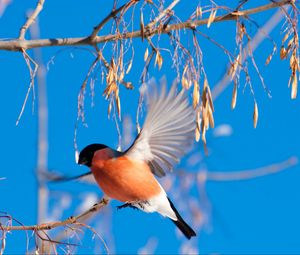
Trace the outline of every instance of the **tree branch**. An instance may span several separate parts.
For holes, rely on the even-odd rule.
[[[23,47],[23,49],[27,49],[40,47],[61,46],[93,45],[96,43],[102,43],[111,41],[115,41],[132,38],[140,38],[142,35],[140,30],[135,31],[122,34],[113,34],[101,36],[96,36],[93,41],[90,36],[74,38],[63,38],[31,40],[16,40],[0,41],[0,50],[15,51],[20,51]],[[281,1],[268,4],[246,10],[242,11],[233,11],[233,12],[215,17],[214,22],[219,22],[231,20],[235,20],[238,18],[262,12],[282,6],[286,5],[291,4],[292,0],[281,0]],[[172,31],[185,29],[186,28],[194,28],[199,26],[208,24],[209,19],[202,19],[200,20],[192,21],[188,21],[169,25],[168,24],[164,30],[160,28],[156,28],[146,34],[146,36],[151,36],[157,34],[166,34]]]
[[[92,41],[97,37],[97,35],[99,32],[103,27],[110,19],[115,17],[118,13],[127,8],[131,6],[133,4],[138,2],[136,0],[132,0],[124,4],[120,7],[119,8],[114,10],[101,21],[94,29],[90,37]]]
[[[37,225],[21,226],[4,226],[0,224],[0,230],[5,231],[14,231],[33,230],[33,231],[50,230],[59,227],[65,226],[78,223],[80,221],[78,220],[83,220],[87,218],[93,213],[97,212],[98,211],[108,204],[109,200],[105,198],[104,197],[101,201],[93,206],[88,210],[76,216],[72,216],[64,220],[60,221],[53,222],[49,222]]]
[[[281,162],[255,169],[239,171],[227,172],[217,172],[209,171],[205,173],[207,182],[208,181],[236,181],[252,179],[268,175],[277,173],[289,168],[298,164],[298,158],[294,156],[282,162]]]
[[[43,7],[45,0],[38,0],[38,1],[37,5],[35,9],[29,17],[25,23],[20,30],[19,37],[18,39],[20,40],[24,40],[25,34],[28,29],[32,24],[35,20],[43,8]]]

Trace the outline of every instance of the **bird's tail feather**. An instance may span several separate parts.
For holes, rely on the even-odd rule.
[[[194,230],[185,222],[178,212],[173,204],[169,198],[168,197],[169,204],[170,202],[171,207],[175,214],[177,218],[177,220],[170,219],[174,222],[174,223],[181,231],[186,237],[187,239],[191,239],[192,236],[196,236],[196,234]]]

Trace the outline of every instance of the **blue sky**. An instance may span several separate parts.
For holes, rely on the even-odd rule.
[[[197,238],[190,243],[202,254],[262,253],[293,254],[300,253],[299,235],[300,223],[300,190],[299,186],[300,172],[299,165],[276,174],[250,180],[226,182],[208,181],[205,186],[209,207],[200,204],[209,215],[209,219],[199,233]],[[209,152],[208,156],[203,156],[203,148],[201,144],[196,144],[194,150],[199,152],[201,163],[189,171],[201,170],[225,172],[252,169],[283,161],[293,156],[300,157],[299,119],[300,107],[299,99],[290,100],[290,90],[287,86],[290,73],[288,61],[280,61],[278,54],[274,56],[269,66],[265,67],[264,63],[268,55],[272,50],[272,44],[267,41],[262,43],[255,53],[256,60],[267,85],[273,94],[271,100],[264,91],[255,72],[251,69],[252,81],[259,110],[258,126],[255,130],[252,123],[253,99],[248,87],[243,91],[243,85],[239,88],[236,108],[233,112],[230,108],[232,85],[227,88],[215,102],[215,126],[230,125],[233,131],[230,137],[215,137],[212,130],[208,131],[207,137]],[[0,181],[1,206],[0,210],[8,213],[25,224],[32,224],[36,223],[37,187],[35,172],[37,156],[37,112],[32,113],[30,99],[19,125],[15,124],[24,99],[29,81],[29,75],[24,59],[20,53],[2,51],[0,64],[2,92],[0,96],[1,126],[0,138],[1,142],[0,157],[2,163],[0,177],[7,177]],[[47,73],[47,86],[49,118],[49,147],[48,162],[49,170],[61,172],[70,175],[82,173],[85,169],[76,165],[74,159],[73,137],[77,114],[77,94],[94,57],[88,51],[74,48],[58,52],[61,48],[46,48],[42,51],[44,63],[48,63],[52,56],[56,56]],[[151,215],[132,210],[117,211],[115,207],[119,203],[113,202],[111,207],[98,215],[94,223],[104,232],[103,237],[114,252],[125,253],[136,253],[151,237],[157,245],[154,252],[159,253],[178,253],[188,242],[175,232],[173,224],[156,214]],[[90,0],[88,4],[77,1],[70,2],[46,1],[44,8],[39,17],[41,38],[68,37],[83,36],[89,34],[94,26],[110,11],[111,3]],[[113,147],[117,146],[118,140],[114,122],[106,118],[108,102],[101,96],[105,86],[98,81],[95,85],[95,105],[92,109],[87,98],[86,115],[87,127],[79,126],[78,141],[79,148],[93,142],[100,142]],[[67,207],[62,216],[67,217],[74,214],[83,201],[91,194],[102,194],[95,186],[76,183],[50,185],[51,194],[49,215],[54,215],[55,208],[61,203]],[[136,47],[135,63],[127,77],[135,86],[135,90],[129,91],[122,87],[121,94],[123,116],[128,116],[134,119],[138,98],[138,79],[142,70],[145,45],[138,39],[133,42]],[[24,21],[26,12],[35,6],[35,1],[13,1],[0,19],[0,38],[15,38]],[[219,49],[201,37],[200,42],[204,55],[204,61],[209,83],[213,87],[221,78],[226,68],[227,58]],[[213,24],[209,30],[205,28],[201,29],[233,51],[235,26],[233,22],[225,22],[221,24]],[[7,239],[7,254],[24,252],[25,240],[24,234],[12,232]],[[170,70],[170,62],[166,56],[162,69],[158,71],[151,67],[151,74],[158,79],[165,75],[170,82],[175,78],[174,70]],[[192,7],[182,0],[175,9],[176,13],[184,18]],[[184,211],[184,215],[189,219],[191,214],[185,207],[177,193],[171,194],[174,204]],[[83,247],[78,248],[78,253],[93,252],[90,236],[84,236]],[[252,16],[261,26],[273,14],[271,10],[262,15]],[[270,33],[280,48],[280,25]],[[250,26],[249,30],[255,33],[255,26]],[[108,59],[110,51],[106,49],[105,53]],[[182,166],[187,162],[184,158]],[[167,42],[162,39],[162,45]]]

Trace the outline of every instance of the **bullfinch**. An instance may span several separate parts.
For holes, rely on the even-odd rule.
[[[195,114],[193,109],[189,104],[186,94],[182,91],[179,93],[176,92],[177,84],[173,85],[167,94],[166,84],[162,84],[159,92],[154,85],[150,87],[152,91],[147,90],[147,115],[143,127],[131,146],[126,151],[120,152],[102,144],[91,144],[85,147],[79,154],[78,164],[89,167],[97,183],[105,194],[109,197],[120,201],[124,203],[120,208],[127,207],[127,206],[137,208],[148,213],[157,212],[163,216],[172,220],[175,224],[188,239],[196,235],[195,231],[186,223],[180,215],[162,187],[154,176],[163,177],[167,171],[171,171],[173,167],[186,152],[194,137],[195,119]]]

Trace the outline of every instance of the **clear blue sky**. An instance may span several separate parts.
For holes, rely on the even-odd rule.
[[[209,215],[209,219],[199,233],[197,239],[190,241],[202,254],[263,253],[300,253],[299,233],[300,229],[300,185],[300,167],[296,166],[277,174],[251,180],[231,182],[207,182],[205,188],[211,208],[200,204]],[[299,119],[300,109],[299,98],[292,102],[287,84],[290,72],[288,61],[280,61],[276,54],[269,66],[265,67],[264,62],[272,48],[271,42],[263,42],[255,53],[256,60],[267,85],[272,93],[272,99],[268,98],[252,68],[253,85],[259,107],[259,119],[257,128],[253,129],[252,119],[253,103],[249,88],[239,90],[236,110],[231,111],[230,106],[232,85],[215,101],[215,126],[226,124],[231,126],[233,133],[228,137],[215,137],[212,130],[208,131],[207,137],[210,156],[203,156],[203,147],[199,144],[195,147],[203,159],[199,167],[212,171],[238,171],[257,168],[285,160],[292,156],[300,157]],[[2,117],[0,137],[1,144],[0,151],[1,168],[0,177],[6,177],[0,184],[1,203],[0,210],[8,213],[25,224],[32,224],[36,223],[37,188],[35,174],[37,154],[37,112],[31,113],[31,98],[18,127],[15,123],[25,96],[30,77],[21,53],[2,51],[0,64],[1,76],[0,113]],[[77,113],[77,95],[93,57],[87,50],[67,49],[56,54],[60,48],[44,48],[43,59],[46,64],[53,55],[58,54],[47,73],[47,86],[49,109],[49,169],[71,175],[82,173],[85,169],[76,165],[74,159],[73,136]],[[107,228],[103,235],[112,251],[123,253],[136,253],[152,236],[157,242],[156,253],[179,253],[179,246],[189,243],[176,233],[173,225],[156,214],[151,215],[131,210],[116,211],[115,207],[119,203],[113,202],[111,209],[97,216],[96,224],[102,229]],[[78,1],[69,2],[61,1],[47,1],[39,18],[42,38],[73,37],[88,35],[92,29],[109,11],[111,7],[110,1],[89,1],[86,5]],[[113,121],[107,119],[107,103],[101,95],[105,86],[98,81],[95,87],[95,108],[87,107],[87,117],[88,128],[80,127],[78,135],[78,143],[80,148],[92,142],[100,142],[113,147],[117,146],[117,134]],[[67,217],[77,212],[78,207],[89,193],[102,195],[96,187],[75,182],[66,184],[51,185],[50,211],[52,216],[56,207],[63,201],[68,208],[62,216]],[[25,13],[35,5],[37,1],[13,1],[0,19],[0,38],[17,38],[19,30],[25,19]],[[138,100],[138,79],[142,70],[145,45],[141,44],[140,39],[136,39],[135,64],[127,77],[127,81],[132,81],[136,89],[131,91],[121,88],[121,95],[123,116],[133,116]],[[209,82],[213,88],[225,72],[226,56],[217,48],[201,37],[200,41],[204,55],[204,61]],[[213,24],[209,30],[203,30],[233,51],[234,35],[235,28],[233,21],[220,24]],[[7,254],[24,252],[25,242],[25,235],[13,232],[7,236]],[[170,61],[165,60],[161,71],[151,69],[151,73],[158,79],[165,75],[170,82],[174,79],[174,72],[169,68]],[[175,9],[178,16],[186,17],[191,9],[187,2],[182,0]],[[83,242],[83,247],[78,248],[78,253],[93,252],[91,238],[87,237]],[[252,17],[261,25],[274,13],[269,11],[264,14]],[[280,47],[280,24],[271,34]],[[182,202],[176,194],[170,194],[176,204],[182,206]],[[108,49],[105,53],[108,60],[111,53]],[[190,212],[185,210],[184,215],[189,219]],[[255,26],[248,28],[255,34]],[[109,237],[110,227],[114,238]]]

